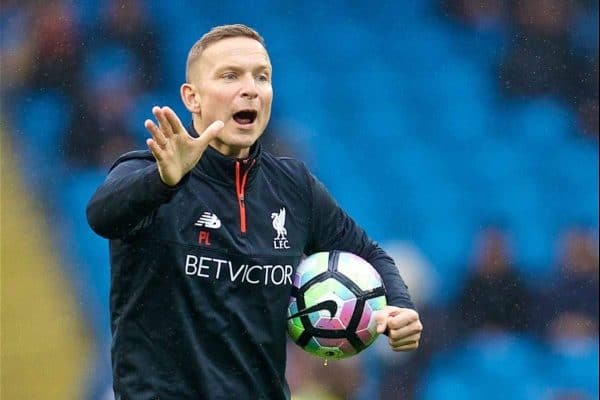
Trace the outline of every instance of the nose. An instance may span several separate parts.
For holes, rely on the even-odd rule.
[[[241,92],[241,96],[244,98],[249,99],[253,99],[257,97],[258,93],[256,89],[256,83],[253,77],[247,77],[247,78],[243,80],[243,82]]]

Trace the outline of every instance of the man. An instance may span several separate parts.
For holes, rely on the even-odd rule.
[[[187,59],[186,82],[181,87],[181,98],[193,117],[188,131],[169,107],[154,107],[152,111],[158,123],[148,120],[144,123],[152,137],[146,141],[151,152],[131,152],[121,157],[90,201],[87,212],[89,224],[99,234],[110,239],[112,274],[111,291],[112,351],[114,386],[117,399],[290,399],[290,393],[285,378],[286,317],[293,272],[303,255],[326,250],[343,250],[356,253],[372,263],[384,279],[389,306],[377,315],[379,332],[387,332],[392,350],[401,351],[417,349],[422,327],[405,286],[392,260],[347,216],[301,162],[267,154],[257,142],[269,121],[272,99],[272,67],[261,35],[243,25],[217,26],[194,44]],[[286,212],[283,229],[274,230],[272,215]]]

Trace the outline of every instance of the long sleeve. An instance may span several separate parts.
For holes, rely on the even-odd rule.
[[[360,226],[341,209],[322,183],[309,174],[313,205],[311,225],[311,239],[305,250],[305,254],[311,254],[316,252],[336,250],[352,252],[366,260],[378,271],[385,285],[388,304],[399,307],[416,309],[410,297],[408,289],[400,275],[397,267],[391,257],[375,242],[371,240]]]
[[[96,191],[89,202],[86,210],[88,222],[91,228],[99,235],[109,239],[121,238],[132,233],[141,227],[147,225],[156,210],[163,204],[167,203],[177,191],[186,182],[187,176],[175,187],[169,187],[161,181],[157,166],[149,152],[139,152],[131,152],[120,158],[112,168],[103,184]]]

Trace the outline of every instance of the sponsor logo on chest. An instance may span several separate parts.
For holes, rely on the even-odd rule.
[[[278,212],[274,212],[270,214],[271,222],[272,226],[275,231],[273,239],[273,249],[290,249],[290,244],[287,237],[288,233],[285,225],[286,223],[286,211],[285,207],[281,207]],[[201,228],[201,229],[198,235],[198,243],[207,246],[211,246],[210,235],[210,230],[218,230],[223,225],[216,214],[207,211],[203,213],[194,225]]]
[[[206,228],[215,230],[221,228],[221,222],[217,215],[213,213],[209,212],[204,212],[200,217],[195,223],[194,225],[203,228],[199,233],[198,238],[198,243],[203,244],[207,246],[211,246],[210,237],[210,232]]]
[[[211,229],[217,229],[221,227],[221,222],[219,218],[218,218],[216,214],[208,212],[204,212],[194,225],[200,227],[205,227]]]

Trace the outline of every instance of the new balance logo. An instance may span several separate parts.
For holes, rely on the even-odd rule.
[[[221,227],[221,222],[218,217],[214,214],[209,212],[204,212],[202,215],[194,225],[196,226],[209,228],[212,229],[217,229]]]

